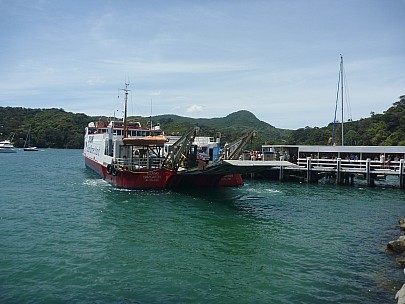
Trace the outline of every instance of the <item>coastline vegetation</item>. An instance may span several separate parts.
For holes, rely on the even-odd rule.
[[[313,145],[327,145],[332,135],[333,123],[323,127],[306,127],[295,130],[280,129],[258,119],[250,111],[242,110],[230,114],[225,117],[208,119],[202,118],[196,119],[172,115],[161,115],[152,117],[153,124],[159,123],[165,134],[180,135],[194,126],[200,126],[200,135],[216,137],[220,136],[222,142],[231,142],[238,139],[245,131],[257,130],[257,134],[249,148],[259,149],[262,144],[290,144]],[[84,129],[90,121],[106,121],[107,117],[92,117],[82,113],[73,113],[54,108],[48,109],[34,109],[18,107],[0,107],[0,141],[14,134],[14,143],[16,147],[23,147],[27,133],[31,126],[31,144],[41,148],[56,148],[79,149],[83,148],[84,134]],[[345,137],[345,145],[398,145],[405,146],[405,94],[382,114],[370,113],[370,117],[344,123]],[[336,124],[335,133],[335,145],[341,145],[340,139],[341,128],[340,124]],[[146,126],[150,117],[130,117],[131,120],[140,121],[142,125]]]

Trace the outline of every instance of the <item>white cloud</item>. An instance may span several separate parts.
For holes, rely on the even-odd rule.
[[[203,106],[194,104],[192,105],[187,108],[186,107],[186,112],[189,114],[195,114],[203,111]]]
[[[103,77],[101,76],[91,76],[89,77],[88,78],[87,83],[90,85],[95,85],[105,83],[105,81]]]

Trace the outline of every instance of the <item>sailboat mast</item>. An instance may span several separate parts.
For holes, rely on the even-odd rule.
[[[344,87],[343,82],[344,84],[343,73],[343,56],[341,55],[340,69],[341,77],[341,137],[342,135],[341,141],[341,145],[344,146],[344,100],[343,93]]]
[[[30,145],[30,134],[31,126],[30,124],[29,130],[26,136],[26,141],[25,139],[24,148],[25,148],[27,147],[27,143],[28,141],[28,148]]]
[[[125,92],[125,97],[124,114],[124,138],[128,137],[127,134],[127,110],[128,96],[128,92],[131,90],[128,90],[129,83],[125,82],[125,89],[121,89]]]

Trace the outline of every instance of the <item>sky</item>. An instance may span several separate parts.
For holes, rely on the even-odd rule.
[[[91,115],[123,116],[124,82],[129,82],[128,114],[143,116],[169,114],[198,118],[222,117],[240,110],[248,110],[258,118],[278,128],[292,129],[327,126],[334,118],[341,53],[344,60],[345,82],[344,120],[370,117],[370,112],[383,113],[405,93],[405,0],[251,0],[247,1],[229,0],[127,0],[67,0],[0,0],[0,106],[35,108],[62,108],[66,111]]]

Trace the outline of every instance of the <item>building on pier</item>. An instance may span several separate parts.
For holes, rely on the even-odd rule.
[[[405,146],[328,146],[306,145],[263,145],[262,150],[265,160],[279,160],[279,157],[288,158],[284,160],[289,160],[291,161],[296,158],[296,160],[303,159],[310,157],[313,159],[335,159],[339,158],[343,159],[360,160],[365,160],[369,159],[374,160],[380,160],[382,157],[386,160],[390,159],[391,161],[405,159]]]

